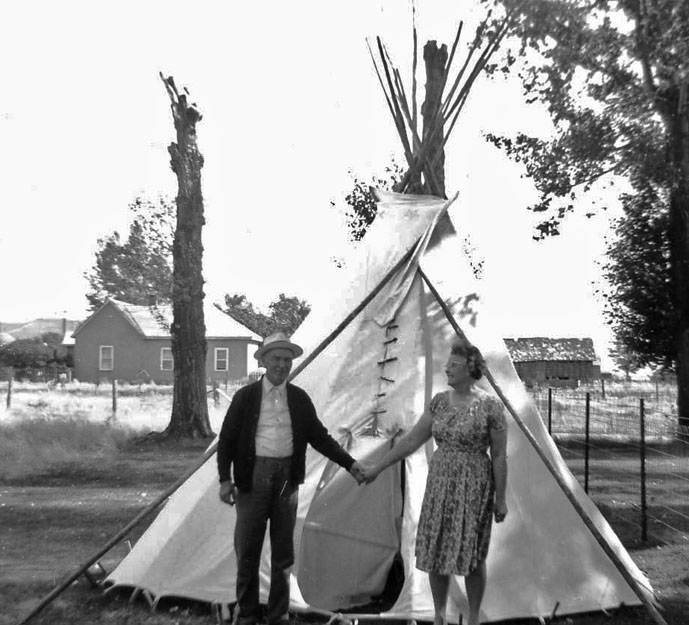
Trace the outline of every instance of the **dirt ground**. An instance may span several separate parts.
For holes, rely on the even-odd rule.
[[[76,467],[67,467],[60,473],[0,484],[0,625],[19,623],[58,583],[75,570],[191,466],[206,448],[207,441],[178,444],[143,443],[132,446],[109,461]],[[191,625],[217,622],[208,605],[163,602],[154,614],[141,598],[130,605],[127,593],[119,592],[104,595],[82,576],[30,622],[38,624],[130,624],[137,623]],[[684,625],[689,622],[689,551],[686,538],[676,537],[670,542],[642,543],[617,528],[621,521],[611,521],[635,561],[648,576],[655,589],[668,625]],[[557,617],[549,621],[555,625],[601,625],[605,624],[636,625],[653,623],[642,608],[622,608],[610,613]],[[106,570],[111,571],[125,554],[127,546],[122,542],[100,560]],[[154,513],[129,537],[133,543],[153,517]],[[312,617],[295,616],[295,622],[322,622]],[[508,622],[512,624],[539,622],[534,619]]]

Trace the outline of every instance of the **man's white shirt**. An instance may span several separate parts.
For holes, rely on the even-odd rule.
[[[276,386],[271,383],[264,374],[262,381],[262,400],[256,435],[256,456],[281,458],[291,456],[293,450],[291,420],[287,403],[286,388],[286,382]]]

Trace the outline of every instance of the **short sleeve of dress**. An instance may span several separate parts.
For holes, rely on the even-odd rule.
[[[429,406],[429,412],[433,415],[437,413],[442,400],[444,394],[442,392],[436,394],[431,400]]]
[[[504,411],[504,407],[501,401],[495,397],[491,397],[489,401],[488,412],[488,421],[490,430],[501,431],[505,430],[507,426]]]

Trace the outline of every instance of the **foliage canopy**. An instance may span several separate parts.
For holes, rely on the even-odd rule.
[[[607,207],[605,201],[586,193],[595,187],[602,189],[622,180],[624,192],[617,191],[625,215],[615,223],[619,237],[609,245],[609,260],[604,269],[610,287],[607,293],[607,317],[620,340],[634,352],[638,365],[669,365],[682,359],[689,367],[689,351],[678,349],[680,336],[688,327],[689,301],[685,295],[689,275],[682,268],[689,259],[689,242],[671,225],[687,219],[687,184],[689,180],[689,154],[685,148],[687,111],[686,98],[689,75],[689,4],[683,0],[483,0],[485,4],[500,5],[512,15],[509,59],[522,58],[519,72],[527,102],[539,102],[546,106],[553,124],[552,136],[544,138],[518,133],[510,137],[488,134],[488,139],[523,165],[541,195],[531,209],[542,215],[536,239],[558,234],[564,218],[585,195],[587,216]]]
[[[155,202],[138,197],[128,206],[133,217],[126,240],[122,239],[117,231],[99,241],[94,266],[85,275],[89,284],[89,290],[86,296],[90,310],[95,310],[110,297],[133,304],[147,305],[150,295],[155,295],[160,303],[170,303],[172,292],[172,249],[174,234],[176,209],[174,203],[162,197]]]
[[[260,312],[247,298],[245,294],[225,294],[225,308],[219,307],[224,312],[260,336],[265,337],[277,331],[282,331],[291,336],[310,312],[309,304],[295,296],[288,296],[283,293],[279,294],[278,299],[271,302],[268,307],[268,313]]]

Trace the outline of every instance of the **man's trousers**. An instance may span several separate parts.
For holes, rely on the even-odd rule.
[[[271,551],[271,579],[267,610],[268,625],[283,625],[287,623],[290,597],[289,586],[290,573],[294,560],[293,534],[296,518],[298,495],[298,486],[290,483],[291,458],[271,458],[257,457],[254,468],[251,492],[239,491],[236,505],[237,517],[234,541],[237,560],[237,605],[240,625],[252,625],[259,620],[259,576],[260,558],[267,524],[269,524]]]

